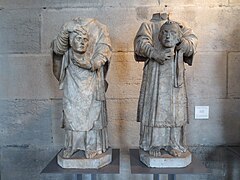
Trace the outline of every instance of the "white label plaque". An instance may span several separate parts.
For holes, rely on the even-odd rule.
[[[195,106],[195,119],[209,119],[209,106]]]

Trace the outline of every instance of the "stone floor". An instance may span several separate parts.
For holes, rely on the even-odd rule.
[[[232,148],[236,148],[233,150],[239,150],[238,147],[191,147],[191,151],[202,161],[205,166],[209,169],[210,173],[209,175],[182,175],[177,177],[177,180],[240,180],[240,150],[238,155],[234,152],[233,152]]]
[[[58,174],[40,174],[41,171],[56,154],[58,149],[53,149],[45,148],[41,149],[36,149],[29,147],[4,147],[0,149],[1,153],[0,168],[0,180],[14,180],[18,179],[27,180],[73,180],[75,177],[69,174],[64,175]],[[199,146],[190,147],[191,152],[208,168],[211,173],[203,175],[177,175],[175,180],[240,180],[240,146],[234,147],[219,147]],[[108,174],[97,175],[97,180],[152,180],[154,176],[150,175],[140,175],[142,174],[132,175],[130,171],[129,150],[120,150],[120,174],[116,175],[112,175]],[[84,175],[82,180],[91,180],[90,175]],[[167,180],[167,175],[161,175],[160,180]]]

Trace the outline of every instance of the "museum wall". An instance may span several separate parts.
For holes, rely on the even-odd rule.
[[[51,41],[57,34],[62,24],[75,17],[92,17],[97,19],[108,26],[113,48],[113,53],[108,77],[109,87],[107,94],[107,99],[109,123],[109,135],[111,147],[121,149],[121,166],[120,175],[100,175],[97,179],[151,179],[151,176],[131,175],[129,161],[128,148],[138,148],[139,134],[139,124],[136,120],[137,104],[142,75],[143,64],[135,62],[133,54],[133,39],[142,22],[150,20],[153,13],[164,11],[170,13],[170,18],[177,21],[184,22],[193,29],[199,38],[199,42],[193,66],[187,68],[187,85],[189,104],[189,119],[190,123],[187,127],[187,142],[193,152],[199,152],[199,147],[203,148],[203,152],[207,157],[215,147],[229,145],[240,145],[240,51],[240,0],[234,0],[117,0],[37,0],[0,0],[0,166],[1,180],[36,180],[71,179],[72,175],[40,175],[41,171],[60,149],[63,145],[63,132],[61,128],[61,99],[62,93],[58,88],[58,81],[53,77],[50,47]],[[194,120],[194,106],[210,106],[209,120]],[[179,177],[179,179],[201,179],[202,176]]]

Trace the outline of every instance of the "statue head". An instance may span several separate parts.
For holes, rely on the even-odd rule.
[[[160,29],[159,38],[159,40],[164,47],[169,48],[175,47],[180,41],[182,35],[181,32],[180,26],[176,22],[172,21],[168,21],[164,23]]]
[[[87,31],[81,26],[77,26],[74,31],[70,33],[69,37],[69,41],[71,48],[72,46],[73,51],[81,54],[84,54],[87,50],[89,42],[89,37]]]

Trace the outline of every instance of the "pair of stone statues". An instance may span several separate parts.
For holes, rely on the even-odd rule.
[[[137,120],[141,123],[140,138],[140,149],[150,157],[160,158],[165,152],[173,157],[180,157],[188,151],[185,142],[184,128],[187,122],[187,100],[184,76],[184,62],[191,66],[193,56],[196,51],[196,47],[197,39],[192,30],[176,22],[169,20],[167,14],[154,14],[150,22],[142,24],[135,38],[134,44],[135,54],[135,60],[144,62],[143,76],[138,106]],[[84,160],[101,159],[106,154],[109,149],[107,129],[107,115],[105,93],[107,89],[107,83],[105,79],[108,70],[111,54],[111,46],[108,32],[106,26],[93,19],[86,19],[76,18],[71,21],[63,25],[59,34],[52,44],[53,54],[53,71],[55,76],[59,81],[60,89],[63,89],[63,126],[65,130],[65,146],[59,157],[59,164],[63,167],[69,167],[63,165],[65,160],[74,159],[74,155],[80,150],[85,154],[81,156]],[[79,164],[76,167],[84,168],[87,163]],[[146,157],[140,153],[141,160],[145,162]],[[100,165],[100,167],[111,162],[111,156],[105,164]],[[92,163],[89,167],[96,168]],[[156,166],[145,163],[151,167]]]

